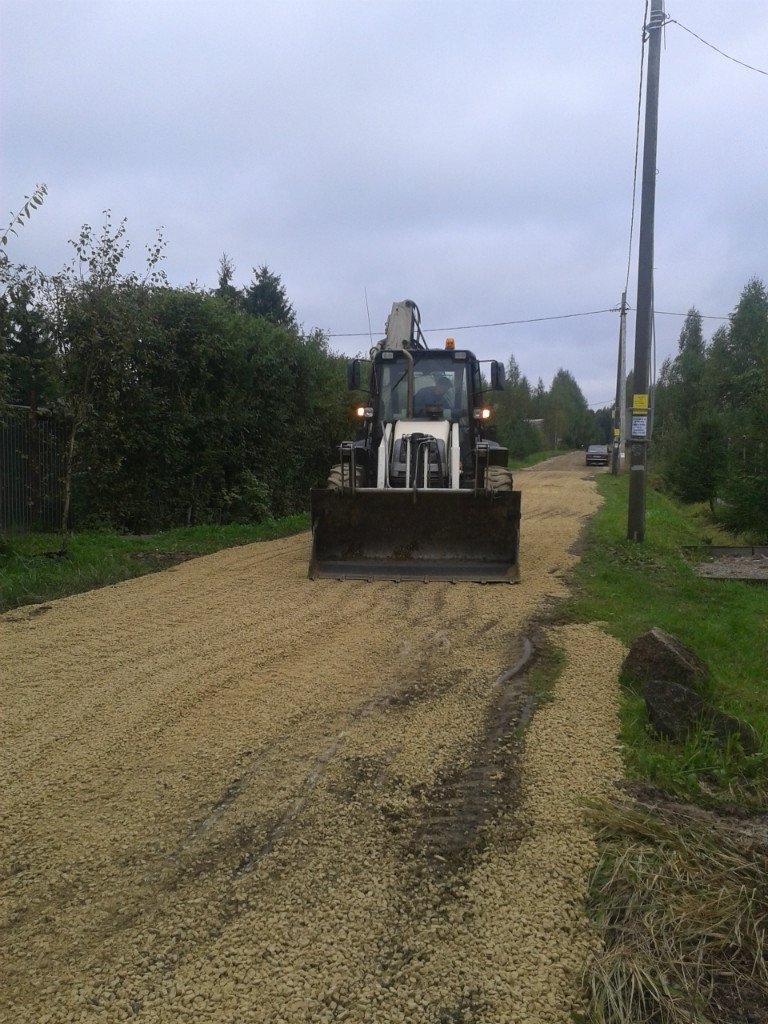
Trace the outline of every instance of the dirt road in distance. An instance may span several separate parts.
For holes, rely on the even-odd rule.
[[[577,802],[605,792],[620,772],[616,743],[616,680],[622,647],[592,624],[552,628],[549,637],[565,654],[564,669],[551,700],[537,710],[521,746],[518,728],[529,704],[519,677],[505,674],[527,655],[527,624],[563,595],[580,530],[598,505],[593,475],[577,452],[516,475],[524,497],[519,585],[308,581],[308,535],[219,552],[150,576],[0,617],[0,677],[3,682],[2,815],[4,939],[0,977],[0,1016],[17,1024],[137,1020],[147,1024],[335,1021],[565,1024],[578,1004],[579,970],[595,941],[583,911],[585,877],[595,854]]]

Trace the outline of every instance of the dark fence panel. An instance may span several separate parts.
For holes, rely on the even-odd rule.
[[[60,527],[63,507],[63,477],[65,437],[65,425],[31,410],[15,407],[0,419],[0,529],[17,530],[43,529],[56,530]]]

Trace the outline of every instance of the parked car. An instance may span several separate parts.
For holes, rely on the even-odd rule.
[[[586,451],[586,465],[608,465],[609,461],[609,451],[606,445],[589,445]]]

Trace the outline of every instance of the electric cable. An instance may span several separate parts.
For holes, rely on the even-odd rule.
[[[675,24],[691,35],[705,45],[727,59],[748,69],[768,77],[768,71],[753,66],[730,55],[707,41],[677,20],[669,17],[665,22],[665,26],[669,24]]]
[[[505,326],[519,325],[598,315],[617,312],[618,307],[614,306],[610,308],[574,313],[544,316],[524,319],[446,327],[439,327],[422,329],[420,333],[442,333]],[[328,333],[327,338],[345,338],[368,337],[367,332],[344,332],[340,333]]]
[[[648,0],[646,0],[643,26],[636,127],[632,196],[625,291],[627,291],[630,277],[636,206],[640,135],[642,115],[642,90],[645,65],[645,44],[647,40],[647,30]],[[610,308],[590,311],[487,323],[419,329],[419,334],[452,332],[506,326],[512,326],[619,312],[619,308],[614,306]],[[675,24],[705,45],[724,57],[750,70],[768,76],[768,71],[750,65],[726,53],[706,40],[674,18],[666,18],[663,25]],[[370,328],[368,332],[334,332],[326,334],[328,338],[355,338],[369,336]],[[669,311],[653,310],[653,315],[677,316],[686,317],[687,313]],[[702,319],[727,320],[728,316],[699,314]],[[634,311],[633,307],[627,305],[627,311]],[[655,336],[655,323],[652,328]]]
[[[689,315],[690,311],[684,312],[653,310],[654,315],[663,315],[685,317]],[[721,320],[726,320],[730,319],[730,315],[712,315],[702,314],[697,312],[701,319]],[[636,311],[634,307],[628,306],[628,311]]]
[[[470,330],[506,326],[521,325],[575,318],[592,316],[609,313],[615,313],[620,311],[620,306],[589,311],[496,322],[422,329],[421,333],[449,333],[464,330]],[[368,337],[368,332],[336,332],[327,334],[327,338],[347,338]],[[686,317],[690,311],[685,312],[654,310],[654,315]],[[702,319],[721,320],[728,320],[730,315],[699,314]],[[627,312],[636,312],[636,308],[628,304]]]

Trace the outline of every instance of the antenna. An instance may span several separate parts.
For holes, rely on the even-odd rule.
[[[367,292],[367,288],[365,288],[364,291],[366,310],[368,323],[369,337],[371,348],[373,348],[372,332],[370,315]]]

